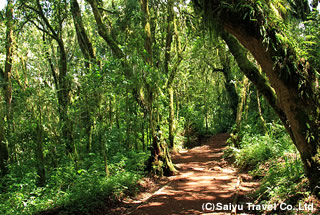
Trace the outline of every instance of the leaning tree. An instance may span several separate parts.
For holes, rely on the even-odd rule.
[[[308,61],[307,57],[301,55],[301,49],[300,45],[290,33],[290,23],[299,19],[306,19],[311,10],[308,6],[305,8],[307,1],[273,1],[263,0],[259,1],[243,0],[238,1],[228,0],[193,0],[197,13],[201,14],[205,22],[225,40],[241,69],[250,80],[255,84],[257,88],[267,99],[283,123],[292,140],[299,152],[303,163],[306,176],[309,180],[312,191],[318,196],[320,195],[320,144],[319,140],[320,128],[320,113],[319,66],[317,61]],[[264,73],[260,73],[252,62],[247,59],[247,50],[251,53],[261,68]],[[289,7],[290,3],[296,7]],[[302,5],[305,7],[298,7]]]

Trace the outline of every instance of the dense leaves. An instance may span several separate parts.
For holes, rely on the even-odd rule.
[[[253,170],[258,174],[260,165],[265,165],[272,159],[284,159],[286,164],[269,164],[274,168],[266,173],[261,192],[265,193],[272,183],[274,190],[268,198],[285,193],[285,186],[290,187],[290,194],[295,190],[294,185],[305,177],[302,172],[303,163],[309,179],[314,176],[307,172],[317,167],[315,162],[312,167],[306,169],[307,160],[312,156],[319,159],[318,153],[304,145],[305,141],[312,146],[319,145],[319,60],[319,12],[305,1],[192,1],[124,0],[103,1],[97,0],[76,1],[51,0],[41,1],[9,0],[7,6],[0,10],[0,169],[0,214],[31,214],[52,208],[70,213],[89,213],[107,200],[118,200],[137,191],[137,181],[147,174],[176,174],[168,151],[196,144],[208,135],[224,132],[233,133],[230,141],[236,164],[245,169]],[[293,142],[301,155],[301,162],[294,147]],[[259,48],[253,50],[251,42]],[[288,177],[289,183],[283,182]]]

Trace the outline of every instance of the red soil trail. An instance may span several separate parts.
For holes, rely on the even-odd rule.
[[[179,175],[169,177],[169,183],[151,195],[145,202],[141,203],[133,209],[127,212],[127,214],[134,215],[149,215],[200,214],[230,214],[230,211],[203,211],[202,206],[205,202],[228,204],[233,202],[236,190],[235,188],[238,182],[240,174],[243,180],[241,183],[239,190],[240,202],[242,197],[245,196],[253,189],[257,187],[257,183],[251,180],[248,175],[238,173],[236,169],[232,167],[222,158],[228,136],[228,134],[219,134],[208,139],[207,144],[193,148],[189,150],[181,151],[172,157],[176,166],[179,171]]]

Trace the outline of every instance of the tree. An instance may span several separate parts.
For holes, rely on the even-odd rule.
[[[128,60],[126,53],[120,48],[118,43],[112,34],[112,26],[104,24],[101,13],[99,9],[99,3],[95,0],[87,0],[91,7],[97,26],[99,35],[101,36],[109,47],[114,57],[120,61],[122,65],[126,79],[130,81],[131,84],[129,88],[142,109],[146,112],[149,118],[149,125],[152,138],[152,145],[151,158],[148,166],[154,165],[158,169],[160,174],[163,173],[167,175],[171,175],[174,174],[175,170],[165,143],[160,143],[159,133],[160,125],[157,125],[157,119],[154,113],[154,104],[155,99],[154,90],[148,81],[146,80],[145,75],[147,71],[143,71],[142,80],[143,88],[141,88],[140,84],[134,85],[135,77],[133,66]],[[140,3],[143,15],[144,35],[144,60],[146,64],[146,68],[153,68],[152,38],[149,8],[149,0],[141,0]]]
[[[226,31],[233,35],[246,49],[250,51],[266,75],[269,80],[256,85],[257,88],[273,106],[276,112],[284,124],[293,142],[297,148],[301,156],[307,178],[309,179],[311,189],[315,194],[319,196],[320,186],[320,161],[319,157],[320,145],[319,138],[320,130],[320,114],[318,74],[315,69],[318,65],[313,65],[300,57],[296,47],[294,45],[294,39],[289,37],[287,23],[280,6],[284,4],[281,0],[278,5],[274,5],[269,1],[258,1],[254,2],[245,0],[237,2],[227,0],[225,1],[216,1],[194,0],[195,6],[203,12],[205,20],[219,32]],[[263,93],[269,83],[275,91],[272,97]],[[258,77],[263,77],[263,74],[254,74]],[[250,74],[246,74],[251,81]]]
[[[1,109],[0,116],[0,148],[1,149],[0,156],[0,164],[1,176],[5,175],[8,171],[7,167],[6,167],[9,156],[8,147],[6,143],[7,139],[10,135],[12,119],[12,77],[11,79],[12,74],[13,54],[13,4],[12,0],[8,0],[6,10],[5,16],[6,22],[6,38],[5,42],[6,52],[5,67],[4,72],[0,67],[0,79],[3,83],[3,90],[5,105],[4,111]],[[3,113],[5,113],[7,127],[5,130],[5,122],[3,118]]]
[[[45,3],[41,3],[40,0],[36,0],[31,2],[23,2],[23,7],[30,11],[31,15],[32,13],[39,18],[31,18],[29,21],[35,25],[39,30],[43,32],[43,41],[49,48],[52,44],[51,43],[52,40],[56,42],[58,52],[56,57],[59,59],[58,62],[57,69],[51,59],[52,57],[49,51],[47,49],[46,54],[47,60],[51,70],[56,90],[59,106],[58,105],[60,120],[61,131],[62,129],[61,135],[66,147],[66,152],[69,154],[73,152],[74,148],[73,143],[72,124],[69,117],[68,113],[70,104],[70,90],[71,81],[68,72],[67,53],[65,45],[64,38],[63,30],[64,23],[67,17],[67,13],[62,9],[67,8],[67,3],[63,1],[54,1]],[[48,18],[48,17],[53,14],[53,18]],[[53,8],[56,10],[51,10]]]

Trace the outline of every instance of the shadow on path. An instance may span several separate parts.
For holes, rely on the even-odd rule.
[[[202,205],[207,202],[215,204],[219,203],[226,204],[232,203],[234,198],[236,186],[240,175],[246,179],[241,183],[239,196],[245,196],[259,184],[250,179],[248,175],[238,173],[236,169],[230,166],[222,157],[229,134],[220,134],[210,138],[206,145],[196,147],[189,150],[181,151],[172,157],[175,164],[180,173],[175,176],[169,177],[169,183],[157,191],[149,198],[144,202],[134,206],[125,214],[136,215],[152,215],[185,214],[230,214],[230,210],[221,211],[203,210]],[[209,204],[209,209],[213,206]]]

